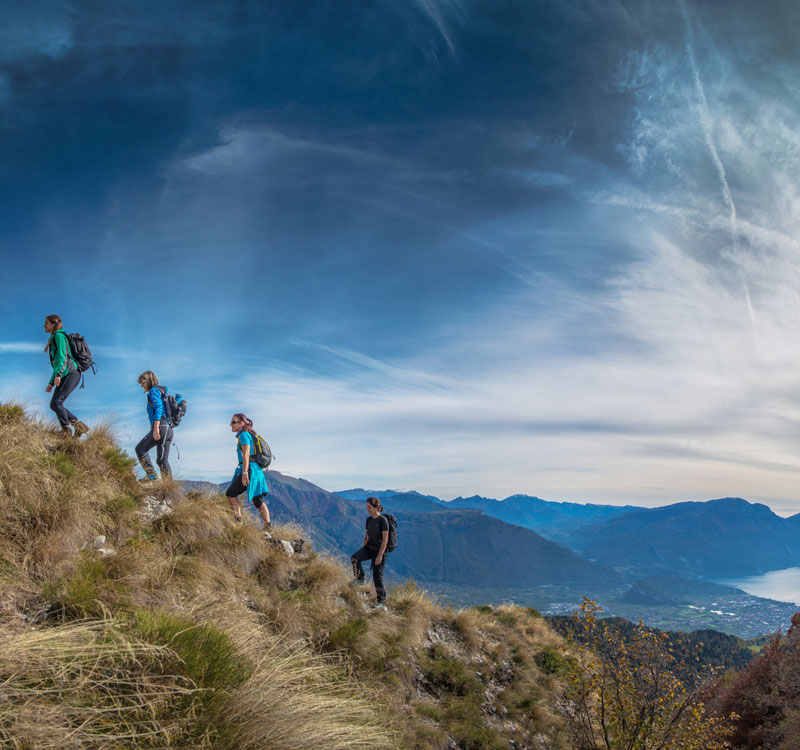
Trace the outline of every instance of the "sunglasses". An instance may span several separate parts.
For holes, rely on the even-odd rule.
[[[231,427],[232,426],[236,424],[238,424],[242,422],[242,420],[234,420],[230,422]]]

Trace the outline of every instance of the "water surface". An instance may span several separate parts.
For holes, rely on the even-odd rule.
[[[739,578],[717,579],[717,582],[741,589],[750,594],[757,596],[796,604],[800,604],[800,566],[771,571],[764,574]]]

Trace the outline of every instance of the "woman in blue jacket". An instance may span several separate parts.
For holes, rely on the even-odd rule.
[[[258,510],[263,520],[265,529],[271,529],[270,513],[264,499],[268,491],[268,487],[264,470],[256,463],[251,460],[255,452],[253,422],[240,412],[232,416],[230,424],[231,430],[237,437],[237,453],[239,465],[226,492],[230,505],[234,512],[234,520],[241,523],[242,517],[242,504],[239,496],[247,492],[249,499]]]
[[[81,374],[72,356],[69,343],[63,328],[62,319],[57,315],[48,315],[45,320],[44,329],[50,336],[48,343],[44,350],[48,352],[52,368],[52,374],[46,389],[47,393],[53,392],[50,407],[55,413],[61,426],[62,431],[65,435],[73,436],[72,428],[74,428],[74,437],[78,438],[89,430],[88,426],[80,420],[65,407],[64,402],[79,384],[81,379]]]
[[[157,464],[161,472],[162,478],[171,476],[171,470],[168,460],[169,452],[173,438],[173,430],[168,420],[164,403],[164,395],[167,389],[159,386],[158,378],[153,372],[148,370],[142,373],[137,380],[139,384],[147,394],[147,413],[151,426],[150,430],[137,445],[135,451],[138,459],[146,475],[142,481],[153,481],[157,479],[156,473],[149,456],[149,452],[153,447],[157,447]]]

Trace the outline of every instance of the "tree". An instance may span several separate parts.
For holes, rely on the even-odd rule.
[[[722,750],[729,747],[726,738],[731,733],[728,717],[709,715],[702,700],[703,690],[713,677],[713,670],[707,670],[704,677],[679,677],[680,669],[669,643],[667,634],[649,629],[640,620],[623,639],[618,628],[610,628],[597,616],[602,610],[594,601],[584,598],[580,612],[575,613],[575,643],[580,657],[569,678],[568,698],[573,710],[574,743],[576,750]]]

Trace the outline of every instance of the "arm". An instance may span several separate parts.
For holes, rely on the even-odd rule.
[[[249,484],[249,465],[251,446],[249,442],[245,442],[241,445],[242,453],[242,483],[246,488]]]
[[[388,545],[389,531],[387,530],[382,530],[382,540],[380,549],[378,554],[375,560],[375,564],[379,565],[383,562],[385,551]]]
[[[51,378],[49,382],[50,385],[60,385],[61,378],[67,369],[67,356],[68,356],[66,335],[62,333],[58,336],[58,331],[52,334],[53,339],[55,346],[55,354],[53,360],[53,370]]]
[[[156,440],[160,440],[160,422],[164,415],[163,402],[160,391],[155,386],[149,390],[148,397],[149,401],[153,409],[154,414],[153,431],[153,438]]]

